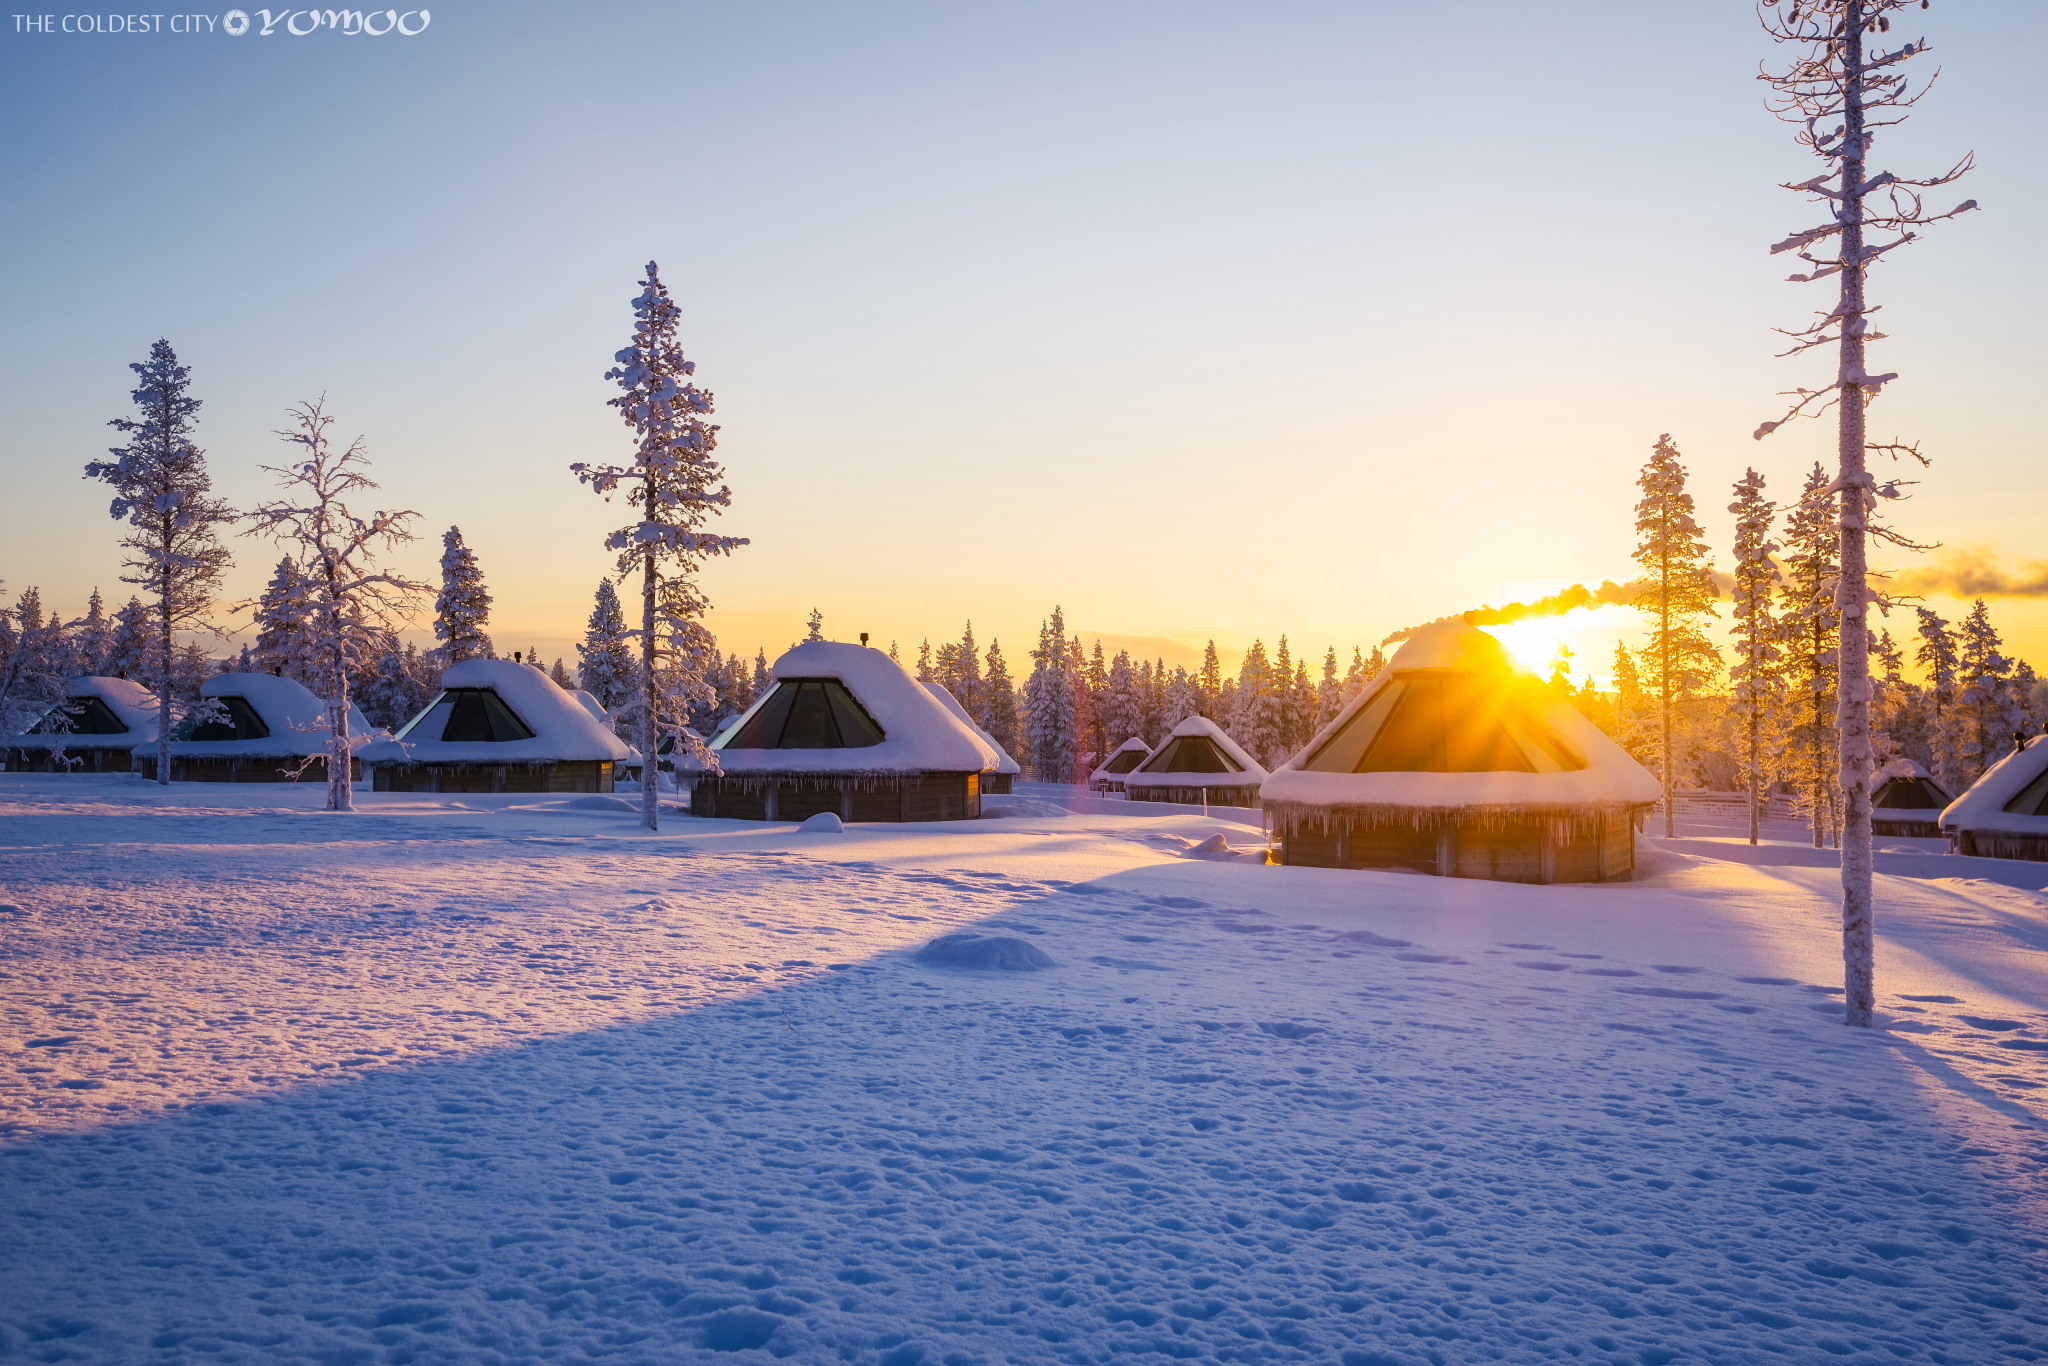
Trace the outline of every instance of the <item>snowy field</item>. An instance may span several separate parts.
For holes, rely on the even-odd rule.
[[[1542,888],[1185,857],[1200,839],[1257,845],[1256,829],[1191,813],[1139,818],[1098,802],[1066,815],[800,834],[793,827],[670,818],[657,836],[593,798],[364,796],[354,818],[319,813],[319,791],[0,775],[0,1081],[0,1359],[96,1362],[848,1362],[892,1366],[1017,1362],[1986,1362],[2047,1359],[2048,866],[1945,857],[1935,841],[1879,841],[1881,1032],[1841,1027],[1833,861],[1784,830],[1758,851],[1710,824],[1646,841],[1633,884]],[[920,946],[957,930],[1024,939],[1058,964],[1040,971],[977,971],[918,962]]]

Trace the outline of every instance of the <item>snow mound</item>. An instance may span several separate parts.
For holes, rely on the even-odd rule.
[[[1071,814],[1066,808],[1050,802],[1027,798],[1008,802],[999,806],[985,806],[981,814],[982,819],[1009,817],[1065,817]]]
[[[1229,845],[1225,836],[1219,833],[1192,845],[1180,853],[1180,857],[1222,862],[1228,861],[1266,863],[1267,853],[1264,848],[1248,849],[1234,849]]]
[[[918,962],[931,966],[986,970],[1031,971],[1058,966],[1053,960],[1033,944],[1017,937],[985,935],[973,932],[961,932],[935,938],[916,955]]]
[[[842,833],[844,827],[839,816],[831,812],[819,812],[809,817],[800,824],[799,831],[807,833]]]
[[[639,809],[638,805],[623,798],[601,795],[591,795],[563,803],[563,809],[597,811],[613,811],[638,814]]]

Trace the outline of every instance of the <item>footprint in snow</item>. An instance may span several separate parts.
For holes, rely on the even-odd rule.
[[[1322,1027],[1297,1024],[1292,1022],[1259,1022],[1257,1028],[1265,1034],[1288,1040],[1298,1041],[1323,1031]]]

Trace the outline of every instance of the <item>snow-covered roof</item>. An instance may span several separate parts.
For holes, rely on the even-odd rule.
[[[923,685],[960,721],[968,725],[983,742],[1000,757],[1000,761],[991,769],[983,771],[1014,775],[1021,774],[1021,767],[986,730],[973,720],[949,689],[936,682],[928,682]]]
[[[2024,747],[2007,753],[1941,813],[1940,825],[1945,829],[2048,836],[2048,734],[2029,739]]]
[[[1631,811],[1655,802],[1661,793],[1656,779],[1545,682],[1519,664],[1495,638],[1460,620],[1424,626],[1401,647],[1373,682],[1263,785],[1262,805],[1288,816],[1340,812],[1373,820],[1411,820],[1421,814],[1507,819],[1537,815],[1581,815],[1591,811]]]
[[[1121,777],[1127,791],[1135,787],[1239,787],[1264,783],[1268,772],[1213,721],[1196,714],[1181,721],[1141,765]],[[1220,772],[1179,766],[1191,761],[1203,764],[1208,756],[1220,754],[1225,761]]]
[[[502,764],[559,761],[621,761],[630,751],[586,706],[537,669],[511,660],[471,659],[452,666],[441,677],[442,694],[394,736],[365,746],[359,753],[364,763]],[[473,695],[460,690],[485,690],[495,698],[529,736],[502,740],[445,740],[441,737],[458,704],[467,705]]]
[[[159,701],[151,691],[128,679],[86,675],[72,680],[66,685],[66,700],[98,698],[118,722],[126,728],[124,732],[96,734],[75,732],[45,735],[31,734],[0,738],[0,747],[33,749],[59,747],[69,750],[93,748],[130,748],[156,737]]]
[[[569,695],[581,705],[601,724],[609,728],[612,723],[612,718],[597,698],[585,690],[569,690]]]
[[[1151,748],[1140,738],[1135,736],[1128,739],[1109,755],[1091,775],[1091,780],[1106,780],[1122,778],[1139,760],[1134,760],[1123,768],[1113,771],[1111,766],[1122,756],[1135,753],[1140,760],[1151,752]]]
[[[890,774],[922,772],[981,772],[995,769],[1005,756],[956,716],[885,652],[859,645],[818,641],[796,644],[774,663],[775,684],[710,742],[723,772],[733,775],[785,773]],[[771,738],[775,747],[738,748],[735,741]],[[833,686],[804,688],[806,683],[827,683]],[[829,745],[833,733],[843,742]],[[846,710],[848,696],[857,709]]]
[[[302,756],[324,751],[329,741],[325,704],[296,680],[269,674],[239,672],[213,675],[201,685],[203,698],[225,699],[239,698],[246,702],[268,735],[261,738],[209,740],[172,740],[172,754],[179,757]],[[386,732],[372,726],[353,705],[349,717],[350,736],[382,737]]]

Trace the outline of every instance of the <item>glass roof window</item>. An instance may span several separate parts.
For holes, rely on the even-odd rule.
[[[713,745],[720,750],[863,748],[882,743],[886,733],[838,678],[781,678],[742,726]]]
[[[128,729],[102,698],[94,694],[69,698],[59,707],[46,714],[31,730],[29,734],[124,735]]]
[[[209,700],[221,705],[228,713],[228,718],[180,727],[185,733],[179,738],[202,742],[240,741],[270,738],[269,728],[249,702],[241,696],[217,696]]]
[[[1127,774],[1137,767],[1147,756],[1146,751],[1136,750],[1126,750],[1113,755],[1104,766],[1104,771],[1111,774]]]
[[[1886,780],[1875,795],[1872,805],[1881,809],[1929,809],[1946,807],[1951,799],[1936,785],[1928,779],[1916,777],[1899,777]]]
[[[1138,771],[1146,773],[1237,773],[1246,771],[1207,735],[1172,736]]]
[[[491,688],[455,688],[444,690],[434,703],[399,732],[395,739],[419,742],[439,740],[448,743],[501,743],[535,738],[535,734]]]
[[[1349,773],[1386,772],[1555,772],[1582,770],[1586,763],[1528,709],[1514,704],[1511,681],[1466,672],[1410,671],[1393,679],[1303,766],[1309,771]]]
[[[2048,817],[2048,770],[2044,770],[2042,774],[2037,777],[2003,808],[2007,813]]]

